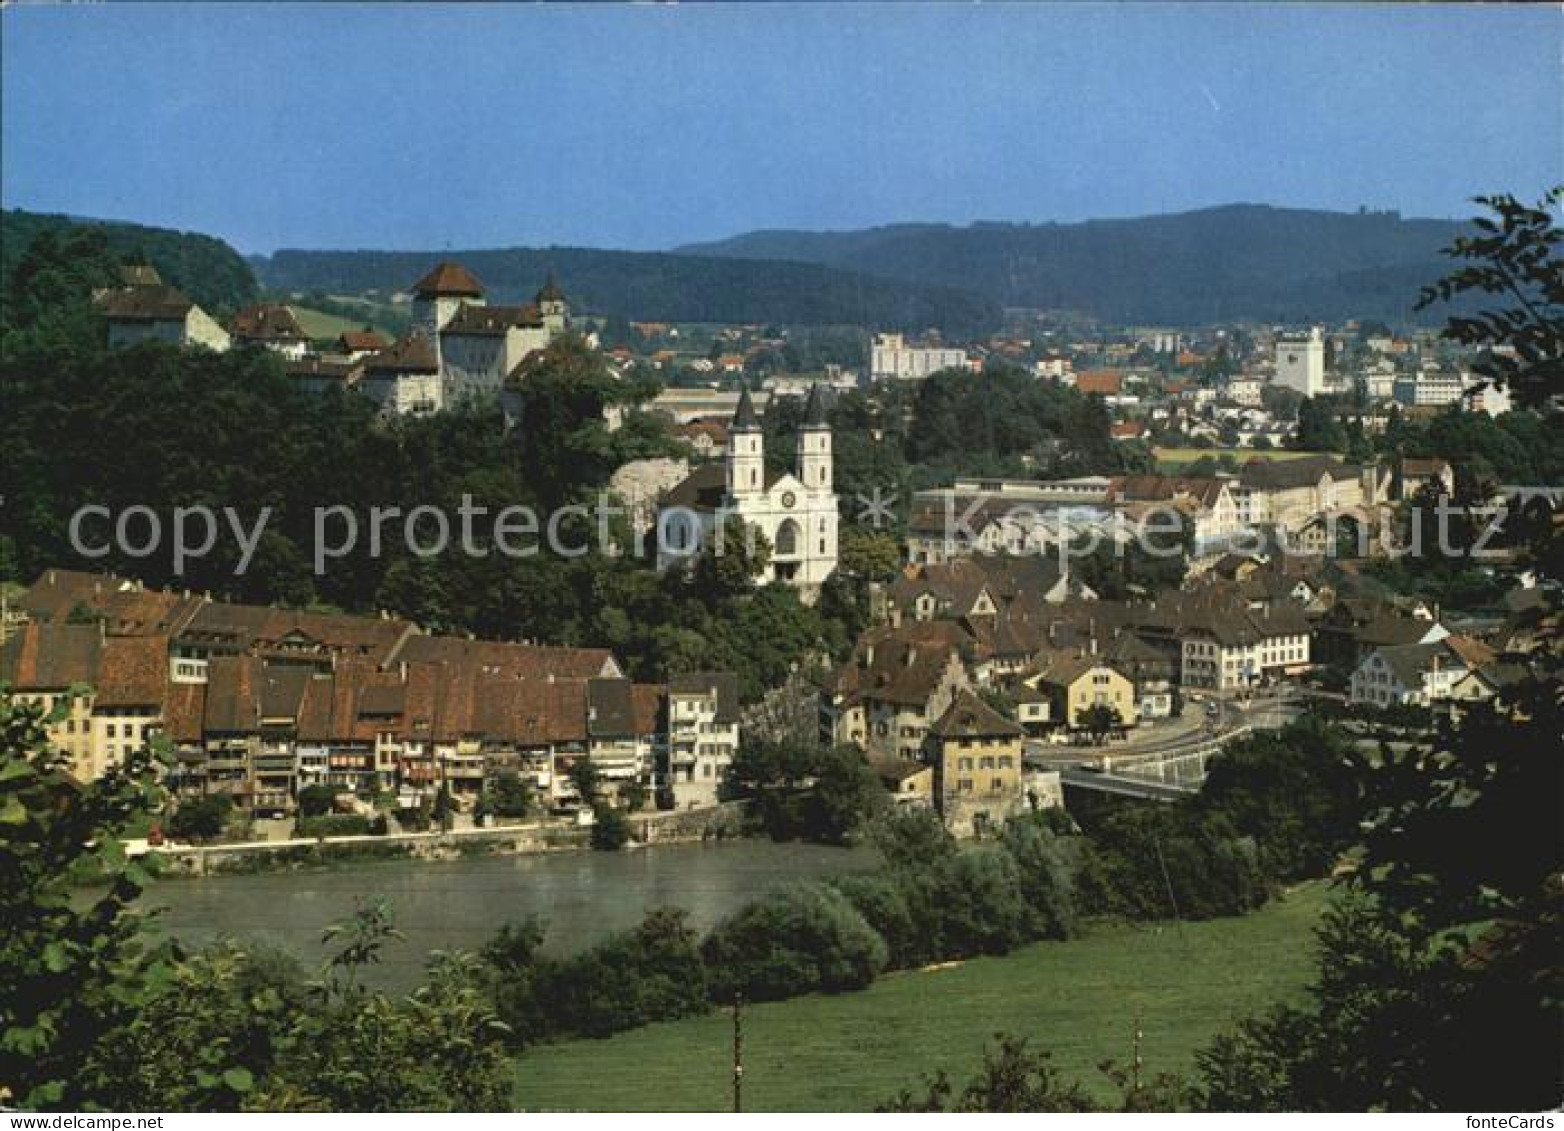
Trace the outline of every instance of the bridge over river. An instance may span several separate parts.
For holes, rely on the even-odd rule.
[[[1217,725],[1207,730],[1197,730],[1166,742],[1062,752],[1037,744],[1028,748],[1029,761],[1060,771],[1062,784],[1067,788],[1159,801],[1171,801],[1197,793],[1204,781],[1208,761],[1230,743],[1246,738],[1256,731],[1280,728],[1301,712],[1285,688],[1275,694],[1220,703]]]

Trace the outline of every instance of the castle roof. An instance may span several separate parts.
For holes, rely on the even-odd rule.
[[[462,265],[452,262],[442,262],[428,272],[415,286],[415,292],[422,297],[482,297],[485,292],[480,282]]]

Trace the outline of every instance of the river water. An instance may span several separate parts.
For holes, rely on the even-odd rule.
[[[196,946],[219,936],[270,942],[314,966],[326,953],[319,940],[323,927],[348,918],[360,898],[385,896],[405,941],[389,945],[380,966],[366,980],[397,989],[416,983],[430,950],[477,950],[503,924],[539,914],[549,924],[544,949],[556,954],[577,950],[611,932],[633,927],[654,906],[687,909],[695,928],[704,930],[766,890],[791,880],[817,878],[874,867],[875,851],[744,839],[708,845],[673,845],[611,853],[583,851],[442,861],[383,861],[297,871],[168,880],[153,885],[142,904],[165,909],[154,921],[160,931]]]

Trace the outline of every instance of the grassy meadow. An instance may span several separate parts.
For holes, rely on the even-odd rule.
[[[1026,1035],[1068,1074],[1105,1093],[1111,1087],[1096,1069],[1104,1059],[1129,1060],[1137,1019],[1144,1030],[1143,1053],[1147,1072],[1188,1072],[1196,1051],[1233,1020],[1300,991],[1312,973],[1313,929],[1328,897],[1320,883],[1303,886],[1261,911],[1244,917],[1185,924],[1099,927],[1076,941],[1035,944],[1002,958],[985,958],[885,976],[864,992],[749,1006],[744,1015],[746,1111],[867,1111],[939,1067],[963,1080],[977,1064],[983,1044],[1000,1030]],[[528,1050],[516,1062],[515,1106],[527,1110],[727,1110],[731,1101],[731,1017],[725,1012],[638,1029],[604,1040],[582,1040]]]

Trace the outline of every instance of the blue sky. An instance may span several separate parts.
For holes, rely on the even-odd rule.
[[[1470,195],[1493,190],[1532,196],[1564,177],[1564,13],[1557,7],[1136,5],[396,6],[340,5],[6,7],[0,14],[3,71],[0,192],[6,206],[128,219],[220,234],[247,252],[293,247],[426,248],[554,244],[655,249],[761,227],[851,228],[905,220],[1065,220],[1153,213],[1238,201],[1335,208],[1400,208],[1406,215],[1466,216]]]

